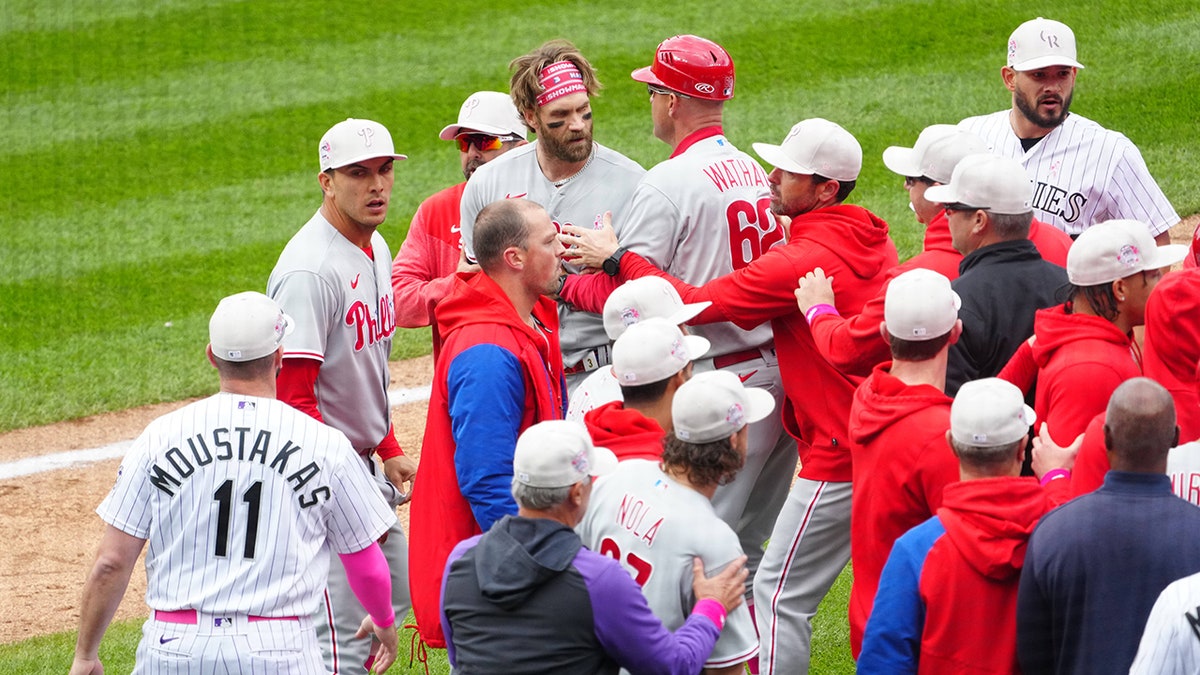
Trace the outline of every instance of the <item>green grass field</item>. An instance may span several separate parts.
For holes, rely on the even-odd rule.
[[[629,70],[647,63],[658,40],[690,31],[725,44],[738,66],[737,98],[727,108],[726,131],[744,149],[753,141],[778,142],[797,120],[818,115],[837,121],[859,137],[866,160],[854,200],[887,218],[904,256],[916,252],[921,238],[897,179],[878,160],[886,145],[911,144],[922,127],[1009,106],[999,78],[1007,36],[1019,22],[1040,14],[1063,20],[1076,29],[1082,63],[1073,110],[1127,134],[1139,147],[1156,178],[1181,215],[1200,212],[1200,140],[1196,133],[1195,91],[1200,90],[1200,7],[1171,0],[1071,3],[881,2],[779,2],[661,5],[651,2],[471,2],[337,3],[267,0],[91,0],[7,0],[0,4],[0,175],[5,189],[0,199],[0,431],[212,392],[217,384],[202,355],[208,317],[220,296],[262,287],[280,249],[317,207],[315,145],[326,128],[346,116],[369,117],[387,125],[408,161],[398,166],[392,214],[381,230],[395,251],[421,198],[462,178],[453,147],[435,136],[471,90],[506,88],[508,60],[553,36],[573,39],[596,65],[607,88],[595,104],[596,139],[650,167],[670,152],[651,136],[645,89],[628,79]],[[5,672],[63,672],[74,637],[68,633],[0,647]],[[846,574],[814,641],[820,672],[849,672],[844,621]],[[137,637],[137,624],[115,627],[102,650],[115,673],[128,671]],[[395,358],[428,352],[428,331],[400,331]]]

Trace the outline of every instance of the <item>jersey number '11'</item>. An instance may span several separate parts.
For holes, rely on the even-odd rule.
[[[232,516],[233,486],[232,480],[225,480],[214,493],[214,498],[218,504],[218,518],[216,540],[214,554],[218,557],[226,557],[230,534],[230,525]],[[255,552],[262,486],[261,481],[256,481],[243,493],[242,500],[248,505],[246,535],[243,552],[244,559],[254,559]]]

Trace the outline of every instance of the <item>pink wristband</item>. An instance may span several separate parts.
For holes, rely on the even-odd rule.
[[[1053,469],[1045,473],[1040,480],[1040,485],[1045,486],[1054,480],[1062,478],[1070,478],[1071,472],[1065,469],[1057,468],[1059,469]]]
[[[699,600],[695,605],[691,614],[699,614],[709,619],[720,631],[724,627],[727,613],[724,607],[719,601],[710,598]]]
[[[832,305],[824,303],[812,306],[805,314],[806,322],[811,325],[812,321],[818,316],[825,314],[838,314],[837,309]]]

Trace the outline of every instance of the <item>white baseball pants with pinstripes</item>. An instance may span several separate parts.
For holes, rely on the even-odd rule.
[[[196,624],[184,624],[156,621],[152,614],[143,626],[143,636],[137,648],[134,675],[232,675],[246,673],[269,675],[324,675],[326,671],[318,647],[313,623],[309,617],[299,617],[294,620],[249,621],[245,616],[214,616],[200,613]]]
[[[759,667],[762,675],[797,675],[809,672],[813,617],[819,605],[850,559],[851,482],[815,481],[798,478],[792,488],[777,521],[753,583],[756,617],[760,640]]]

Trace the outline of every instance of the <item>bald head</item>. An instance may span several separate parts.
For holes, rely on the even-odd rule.
[[[1107,407],[1104,427],[1105,443],[1111,466],[1113,470],[1147,473],[1165,473],[1168,450],[1178,443],[1178,431],[1173,400],[1165,388],[1149,378],[1139,377],[1126,381],[1115,390]]]

